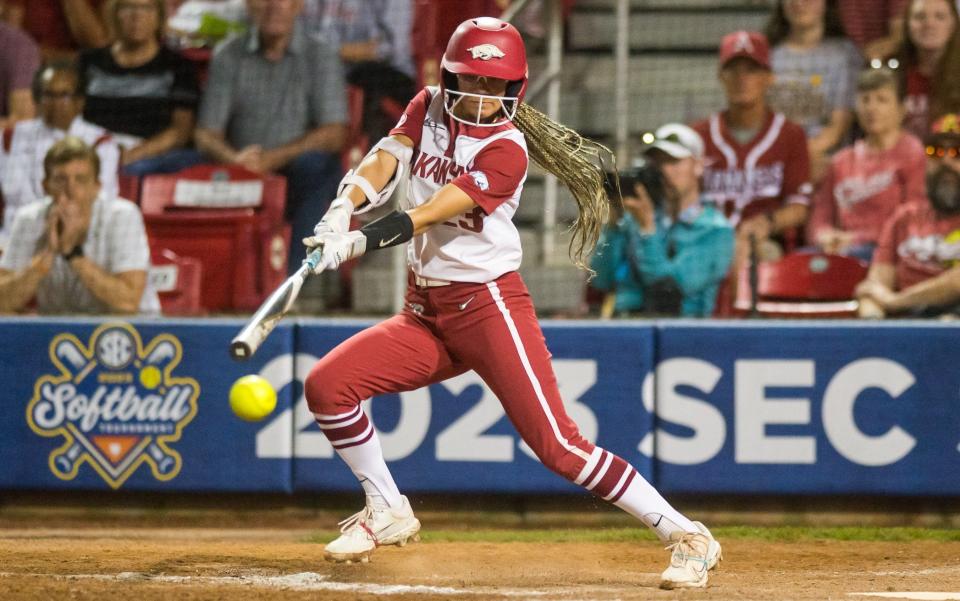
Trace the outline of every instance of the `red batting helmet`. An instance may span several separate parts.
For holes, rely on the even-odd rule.
[[[523,98],[527,87],[528,71],[524,42],[514,25],[493,17],[478,17],[462,22],[451,36],[441,62],[441,89],[444,95],[445,110],[456,120],[475,125],[497,125],[504,120],[486,124],[464,120],[455,116],[452,111],[454,105],[465,95],[477,96],[482,99],[499,100],[504,110],[506,120],[512,119],[519,103]],[[478,94],[468,94],[457,91],[456,75],[471,75],[502,79],[509,81],[505,97],[496,97]],[[512,105],[508,110],[507,103]]]

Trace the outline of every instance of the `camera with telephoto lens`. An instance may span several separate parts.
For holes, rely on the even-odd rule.
[[[609,198],[615,201],[619,200],[622,207],[622,198],[635,196],[635,184],[639,183],[645,188],[655,207],[660,207],[666,196],[665,178],[662,171],[656,163],[644,157],[635,160],[629,168],[623,170],[616,174],[619,179],[619,193],[613,174],[609,174],[606,184]]]

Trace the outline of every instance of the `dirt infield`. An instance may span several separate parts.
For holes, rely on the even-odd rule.
[[[302,528],[244,529],[241,523],[222,528],[174,527],[71,527],[55,522],[0,528],[0,599],[134,599],[141,601],[176,599],[307,599],[316,600],[469,599],[478,601],[529,599],[542,600],[737,599],[766,600],[881,599],[848,595],[852,593],[915,591],[960,591],[960,542],[866,542],[844,541],[772,542],[743,539],[723,541],[725,559],[706,590],[670,592],[657,589],[659,571],[666,565],[667,555],[656,542],[552,543],[423,542],[403,548],[390,547],[378,550],[370,564],[334,565],[322,561],[322,545],[311,541],[311,531]]]

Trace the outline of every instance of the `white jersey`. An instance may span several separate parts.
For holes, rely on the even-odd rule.
[[[115,274],[131,271],[147,271],[150,266],[150,252],[142,215],[138,207],[130,201],[101,193],[94,202],[88,231],[82,247],[84,255],[108,273]],[[92,293],[62,256],[56,256],[50,271],[42,280],[36,294],[38,311],[43,314],[78,313],[109,314],[109,307]],[[0,258],[0,269],[16,272],[29,266],[41,240],[45,236],[47,212],[52,203],[51,197],[45,197],[18,210],[14,223],[9,246]],[[160,312],[159,298],[148,278],[139,307],[140,313],[155,314]]]
[[[68,135],[77,137],[96,149],[101,164],[100,181],[103,193],[108,197],[117,196],[119,149],[108,131],[101,127],[85,121],[79,115],[73,121],[67,131],[49,127],[39,118],[19,122],[4,134],[3,146],[0,152],[0,184],[5,202],[3,220],[0,229],[0,247],[4,246],[10,234],[16,211],[26,205],[45,197],[42,183],[44,175],[43,166],[45,155],[54,144]]]
[[[446,116],[439,88],[427,87],[412,100],[398,124],[390,133],[406,135],[415,142],[407,198],[402,201],[403,210],[423,205],[446,184],[457,185],[479,205],[471,211],[436,226],[412,239],[408,246],[408,261],[413,271],[422,277],[451,281],[485,283],[520,267],[522,254],[519,234],[512,220],[517,208],[527,172],[528,156],[524,135],[510,122],[491,128],[460,124]]]

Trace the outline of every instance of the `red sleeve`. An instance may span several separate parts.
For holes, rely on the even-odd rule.
[[[476,156],[470,169],[450,182],[465,192],[489,216],[498,206],[512,197],[526,174],[528,162],[527,154],[518,144],[510,140],[502,139],[488,145]]]
[[[873,263],[889,265],[895,265],[896,251],[900,238],[900,224],[905,221],[910,208],[905,206],[901,208],[886,220],[882,228],[873,257]]]
[[[787,149],[785,158],[782,197],[784,203],[792,203],[809,204],[809,197],[813,191],[810,172],[809,156],[806,135],[800,126],[788,121],[784,126],[784,135],[782,143],[786,145]]]
[[[425,88],[418,93],[408,104],[403,114],[396,125],[390,130],[389,135],[403,135],[408,137],[413,141],[415,146],[419,147],[421,139],[423,126],[427,109],[431,100],[431,96],[428,90]]]
[[[836,227],[836,204],[833,191],[836,171],[835,162],[832,161],[827,173],[819,184],[811,200],[811,209],[806,236],[808,243],[816,245],[819,233],[826,229]]]

